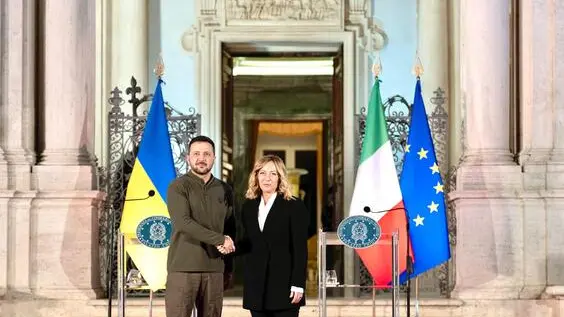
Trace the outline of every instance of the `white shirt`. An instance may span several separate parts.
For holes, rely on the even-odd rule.
[[[269,212],[277,196],[276,192],[271,195],[266,203],[265,204],[264,199],[261,195],[261,199],[259,207],[258,216],[259,227],[261,232],[263,231],[264,225]]]
[[[277,196],[276,192],[271,195],[266,203],[265,202],[263,197],[261,195],[261,200],[259,205],[258,216],[259,228],[261,232],[263,231],[265,222],[269,212]],[[299,287],[291,286],[291,292],[293,292],[304,293],[304,289]]]

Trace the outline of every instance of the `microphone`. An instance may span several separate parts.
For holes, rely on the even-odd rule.
[[[369,206],[365,206],[363,209],[364,212],[367,213],[385,213],[389,211],[400,210],[406,210],[406,208],[404,207],[397,207],[385,210],[371,211],[371,208]]]
[[[154,196],[155,196],[156,193],[153,189],[149,190],[146,197],[142,198],[137,198],[127,199],[124,201],[139,201],[146,200]]]

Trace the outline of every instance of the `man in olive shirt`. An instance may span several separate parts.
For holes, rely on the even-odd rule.
[[[168,273],[166,289],[165,305],[167,317],[189,317],[195,304],[199,317],[220,317],[222,311],[224,284],[224,272],[226,276],[225,285],[230,283],[233,260],[228,257],[224,258],[217,248],[221,246],[229,252],[233,252],[235,248],[231,237],[235,237],[235,220],[233,210],[233,192],[231,186],[212,176],[211,171],[215,158],[215,148],[212,140],[204,136],[197,136],[191,140],[188,146],[187,160],[191,171],[172,182],[168,189],[167,203],[173,229],[168,255]]]

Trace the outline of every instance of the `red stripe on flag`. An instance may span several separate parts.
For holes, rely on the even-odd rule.
[[[363,249],[356,249],[357,253],[374,280],[374,285],[384,287],[390,284],[392,280],[392,256],[391,235],[396,229],[399,233],[399,275],[406,270],[406,260],[407,246],[406,242],[408,238],[407,231],[406,216],[403,207],[403,202],[400,202],[389,211],[378,221],[383,235],[377,243],[370,247]]]

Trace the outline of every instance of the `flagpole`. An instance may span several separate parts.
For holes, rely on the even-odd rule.
[[[418,280],[419,276],[418,275],[415,279],[415,317],[419,317],[419,284]]]
[[[413,71],[415,76],[417,80],[420,80],[420,78],[423,73],[423,69],[421,61],[418,52],[416,52],[416,58],[414,67]],[[419,296],[419,280],[418,282],[419,275],[415,277],[415,316],[418,317],[419,315],[418,294]],[[408,233],[409,235],[409,230]],[[409,313],[408,316],[409,317]]]
[[[410,227],[410,220],[408,216],[407,209],[406,211],[406,228],[407,234],[406,245],[406,270],[407,276],[406,301],[406,313],[407,317],[411,317],[411,275],[413,272],[413,260],[410,254],[410,241],[409,237]],[[414,67],[413,72],[418,81],[423,72],[423,68],[417,51],[416,53],[416,59]],[[417,277],[416,280],[416,296],[418,289]],[[407,143],[407,140],[403,141]],[[416,300],[417,302],[417,295]]]
[[[154,72],[154,73],[157,77],[157,79],[159,82],[164,74],[164,63],[162,57],[162,53],[159,53],[159,57],[155,65]],[[152,317],[153,313],[153,291],[151,288],[149,291],[149,317]],[[157,86],[161,83],[157,82]]]
[[[382,69],[381,65],[381,61],[378,55],[378,61],[375,61],[372,66],[372,71],[376,81],[379,80],[378,77]],[[375,303],[376,295],[376,289],[374,286],[374,281],[373,279],[372,298],[372,316],[375,317],[376,315],[376,307]],[[392,307],[393,311],[395,311],[395,307]],[[394,297],[392,293],[392,302]],[[393,258],[392,261],[393,263]]]

